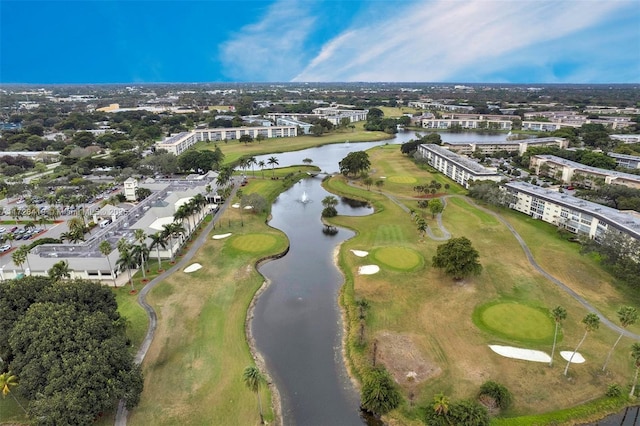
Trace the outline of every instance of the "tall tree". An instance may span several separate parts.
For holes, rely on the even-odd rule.
[[[26,272],[23,266],[26,262],[30,270],[28,262],[28,246],[24,245],[16,249],[12,254],[12,259],[14,263],[20,267],[24,273]]]
[[[589,313],[583,318],[582,322],[585,327],[585,333],[569,359],[565,368],[564,373],[565,377],[567,375],[570,364],[578,350],[586,338],[589,332],[597,330],[599,328],[600,320],[598,316],[594,313]]]
[[[629,396],[630,398],[634,397],[636,385],[637,385],[638,373],[640,369],[640,343],[632,343],[631,350],[631,355],[634,361],[635,369],[634,379]]]
[[[18,386],[18,378],[14,375],[9,372],[4,373],[0,374],[0,388],[2,392],[3,397],[6,397],[10,392],[12,387]]]
[[[143,229],[135,229],[134,232],[134,237],[138,244],[139,249],[135,253],[140,256],[140,264],[142,269],[143,277],[146,280],[146,264],[149,250],[145,243],[147,236]]]
[[[48,274],[51,279],[55,282],[59,281],[63,279],[71,277],[71,273],[68,262],[63,260],[56,263],[49,269]]]
[[[368,411],[381,415],[385,414],[399,406],[402,398],[401,395],[389,373],[382,367],[376,367],[367,372],[364,377],[361,398],[361,406]]]
[[[114,271],[110,261],[109,255],[113,250],[113,248],[109,241],[105,239],[101,242],[99,246],[99,250],[101,254],[105,256],[108,262],[109,267],[111,276],[113,281],[114,289],[117,285],[116,284],[116,280],[115,271]]]
[[[441,214],[444,209],[444,205],[442,201],[438,198],[436,198],[432,200],[428,203],[429,212],[430,210],[433,219],[437,214]]]
[[[636,308],[630,306],[626,306],[620,308],[617,312],[618,318],[620,322],[621,327],[625,329],[630,325],[632,325],[636,323],[638,319],[638,312]],[[606,369],[607,365],[614,350],[617,345],[623,336],[624,332],[621,332],[614,344],[608,353],[602,369],[603,373]]]
[[[346,176],[351,175],[357,175],[361,172],[369,170],[371,165],[368,154],[363,151],[350,152],[345,158],[343,158],[339,163],[339,169],[342,174]]]
[[[260,420],[260,424],[264,424],[264,420],[261,401],[260,392],[260,387],[267,382],[265,378],[256,366],[249,366],[244,369],[243,375],[243,380],[245,384],[252,392],[256,393],[258,399],[259,407]]]
[[[132,290],[135,290],[132,279],[131,269],[136,268],[137,264],[136,260],[132,252],[131,247],[123,245],[119,249],[119,257],[116,263],[121,272],[122,271],[126,270],[128,274],[129,282],[131,286]]]
[[[266,165],[265,161],[261,160],[258,163],[258,165],[261,169],[262,175],[263,180],[264,178],[264,168]]]
[[[479,254],[476,249],[472,246],[471,241],[465,237],[454,238],[445,243],[438,246],[436,255],[432,258],[433,266],[444,270],[446,274],[452,276],[455,280],[459,280],[471,275],[479,275],[482,270],[482,265],[478,262]]]
[[[275,174],[275,165],[279,165],[279,162],[277,158],[273,156],[268,158],[267,162],[272,168],[272,175],[274,178]]]
[[[161,271],[161,266],[160,249],[166,249],[166,237],[161,232],[157,232],[148,236],[152,239],[150,247],[151,249],[155,248],[157,253],[158,271]]]
[[[555,328],[553,344],[552,349],[551,359],[549,364],[550,368],[553,364],[553,359],[555,351],[557,338],[558,329],[561,322],[566,319],[567,315],[566,309],[561,306],[557,306],[557,307],[553,309],[551,313],[554,319],[555,323]]]

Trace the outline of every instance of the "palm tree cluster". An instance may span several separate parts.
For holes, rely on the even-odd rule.
[[[184,224],[185,219],[187,220],[188,228],[188,234],[192,233],[196,224],[192,222],[193,216],[198,214],[204,209],[207,204],[206,198],[201,194],[197,194],[188,201],[188,202],[180,206],[174,215],[174,219],[176,222],[180,222]]]
[[[419,193],[430,194],[435,194],[438,190],[442,188],[442,184],[434,180],[433,180],[428,184],[422,185],[418,185],[414,186],[413,190]]]
[[[426,233],[428,228],[428,225],[425,219],[420,215],[416,214],[416,212],[412,210],[411,209],[411,214],[414,221],[416,225],[418,231],[423,237]]]

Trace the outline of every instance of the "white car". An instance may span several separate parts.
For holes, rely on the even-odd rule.
[[[6,230],[6,228],[2,227],[0,227],[0,233],[4,233]]]
[[[11,249],[11,246],[9,245],[3,245],[1,246],[0,247],[0,253],[3,253]]]

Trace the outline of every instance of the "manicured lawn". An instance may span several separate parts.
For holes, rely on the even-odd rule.
[[[412,395],[412,401],[387,417],[400,424],[413,424],[421,409],[428,409],[435,394],[443,392],[452,399],[473,398],[484,381],[493,380],[503,384],[514,394],[514,405],[504,416],[528,415],[566,409],[603,396],[609,383],[618,383],[624,388],[631,382],[633,369],[629,356],[630,339],[623,339],[615,352],[606,374],[600,372],[605,356],[618,335],[604,326],[589,335],[580,350],[587,362],[572,367],[569,379],[562,374],[564,363],[556,351],[554,366],[504,358],[492,352],[487,345],[496,343],[541,350],[550,353],[554,322],[545,314],[559,304],[567,309],[569,315],[562,325],[562,337],[557,350],[573,350],[584,333],[581,321],[587,312],[583,307],[536,271],[528,262],[517,240],[497,218],[458,197],[448,198],[443,217],[444,226],[456,237],[466,236],[479,252],[483,271],[479,276],[456,282],[429,265],[439,243],[420,236],[410,216],[376,190],[367,191],[365,187],[352,188],[341,175],[325,181],[325,187],[336,194],[369,200],[376,210],[373,215],[361,217],[337,216],[330,223],[356,230],[358,235],[342,245],[339,257],[346,279],[341,299],[347,313],[348,341],[346,349],[354,375],[358,376],[371,362],[373,341],[380,355],[378,360],[390,370],[403,390],[407,402]],[[553,228],[540,233],[540,221],[530,222],[526,216],[505,211],[504,216],[514,225],[529,244],[541,266],[571,285],[616,322],[615,310],[625,297],[611,284],[612,280],[590,257],[579,255],[576,245],[559,239]],[[420,254],[425,261],[424,268],[403,272],[381,270],[379,274],[362,276],[354,273],[363,262],[348,250],[364,250],[374,254],[388,247],[406,247]],[[368,151],[372,160],[372,174],[386,176],[414,176],[420,183],[439,179],[427,170],[418,167],[394,150],[375,148]],[[386,181],[382,192],[391,194],[415,209],[411,185]],[[363,345],[359,343],[360,313],[355,301],[366,298],[370,307],[366,313]],[[478,327],[473,320],[474,310],[492,303],[494,307],[485,311],[483,327]],[[394,357],[384,355],[395,342],[402,341],[406,354]],[[407,381],[407,371],[433,371],[432,375],[418,381]],[[435,228],[434,220],[427,214],[428,226]],[[448,181],[452,191],[459,187]]]

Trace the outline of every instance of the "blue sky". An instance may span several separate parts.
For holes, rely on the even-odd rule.
[[[302,0],[252,1],[237,0],[181,1],[60,1],[0,0],[0,83],[79,83],[369,81],[553,83],[640,83],[640,0],[412,0],[394,1],[372,0]]]

